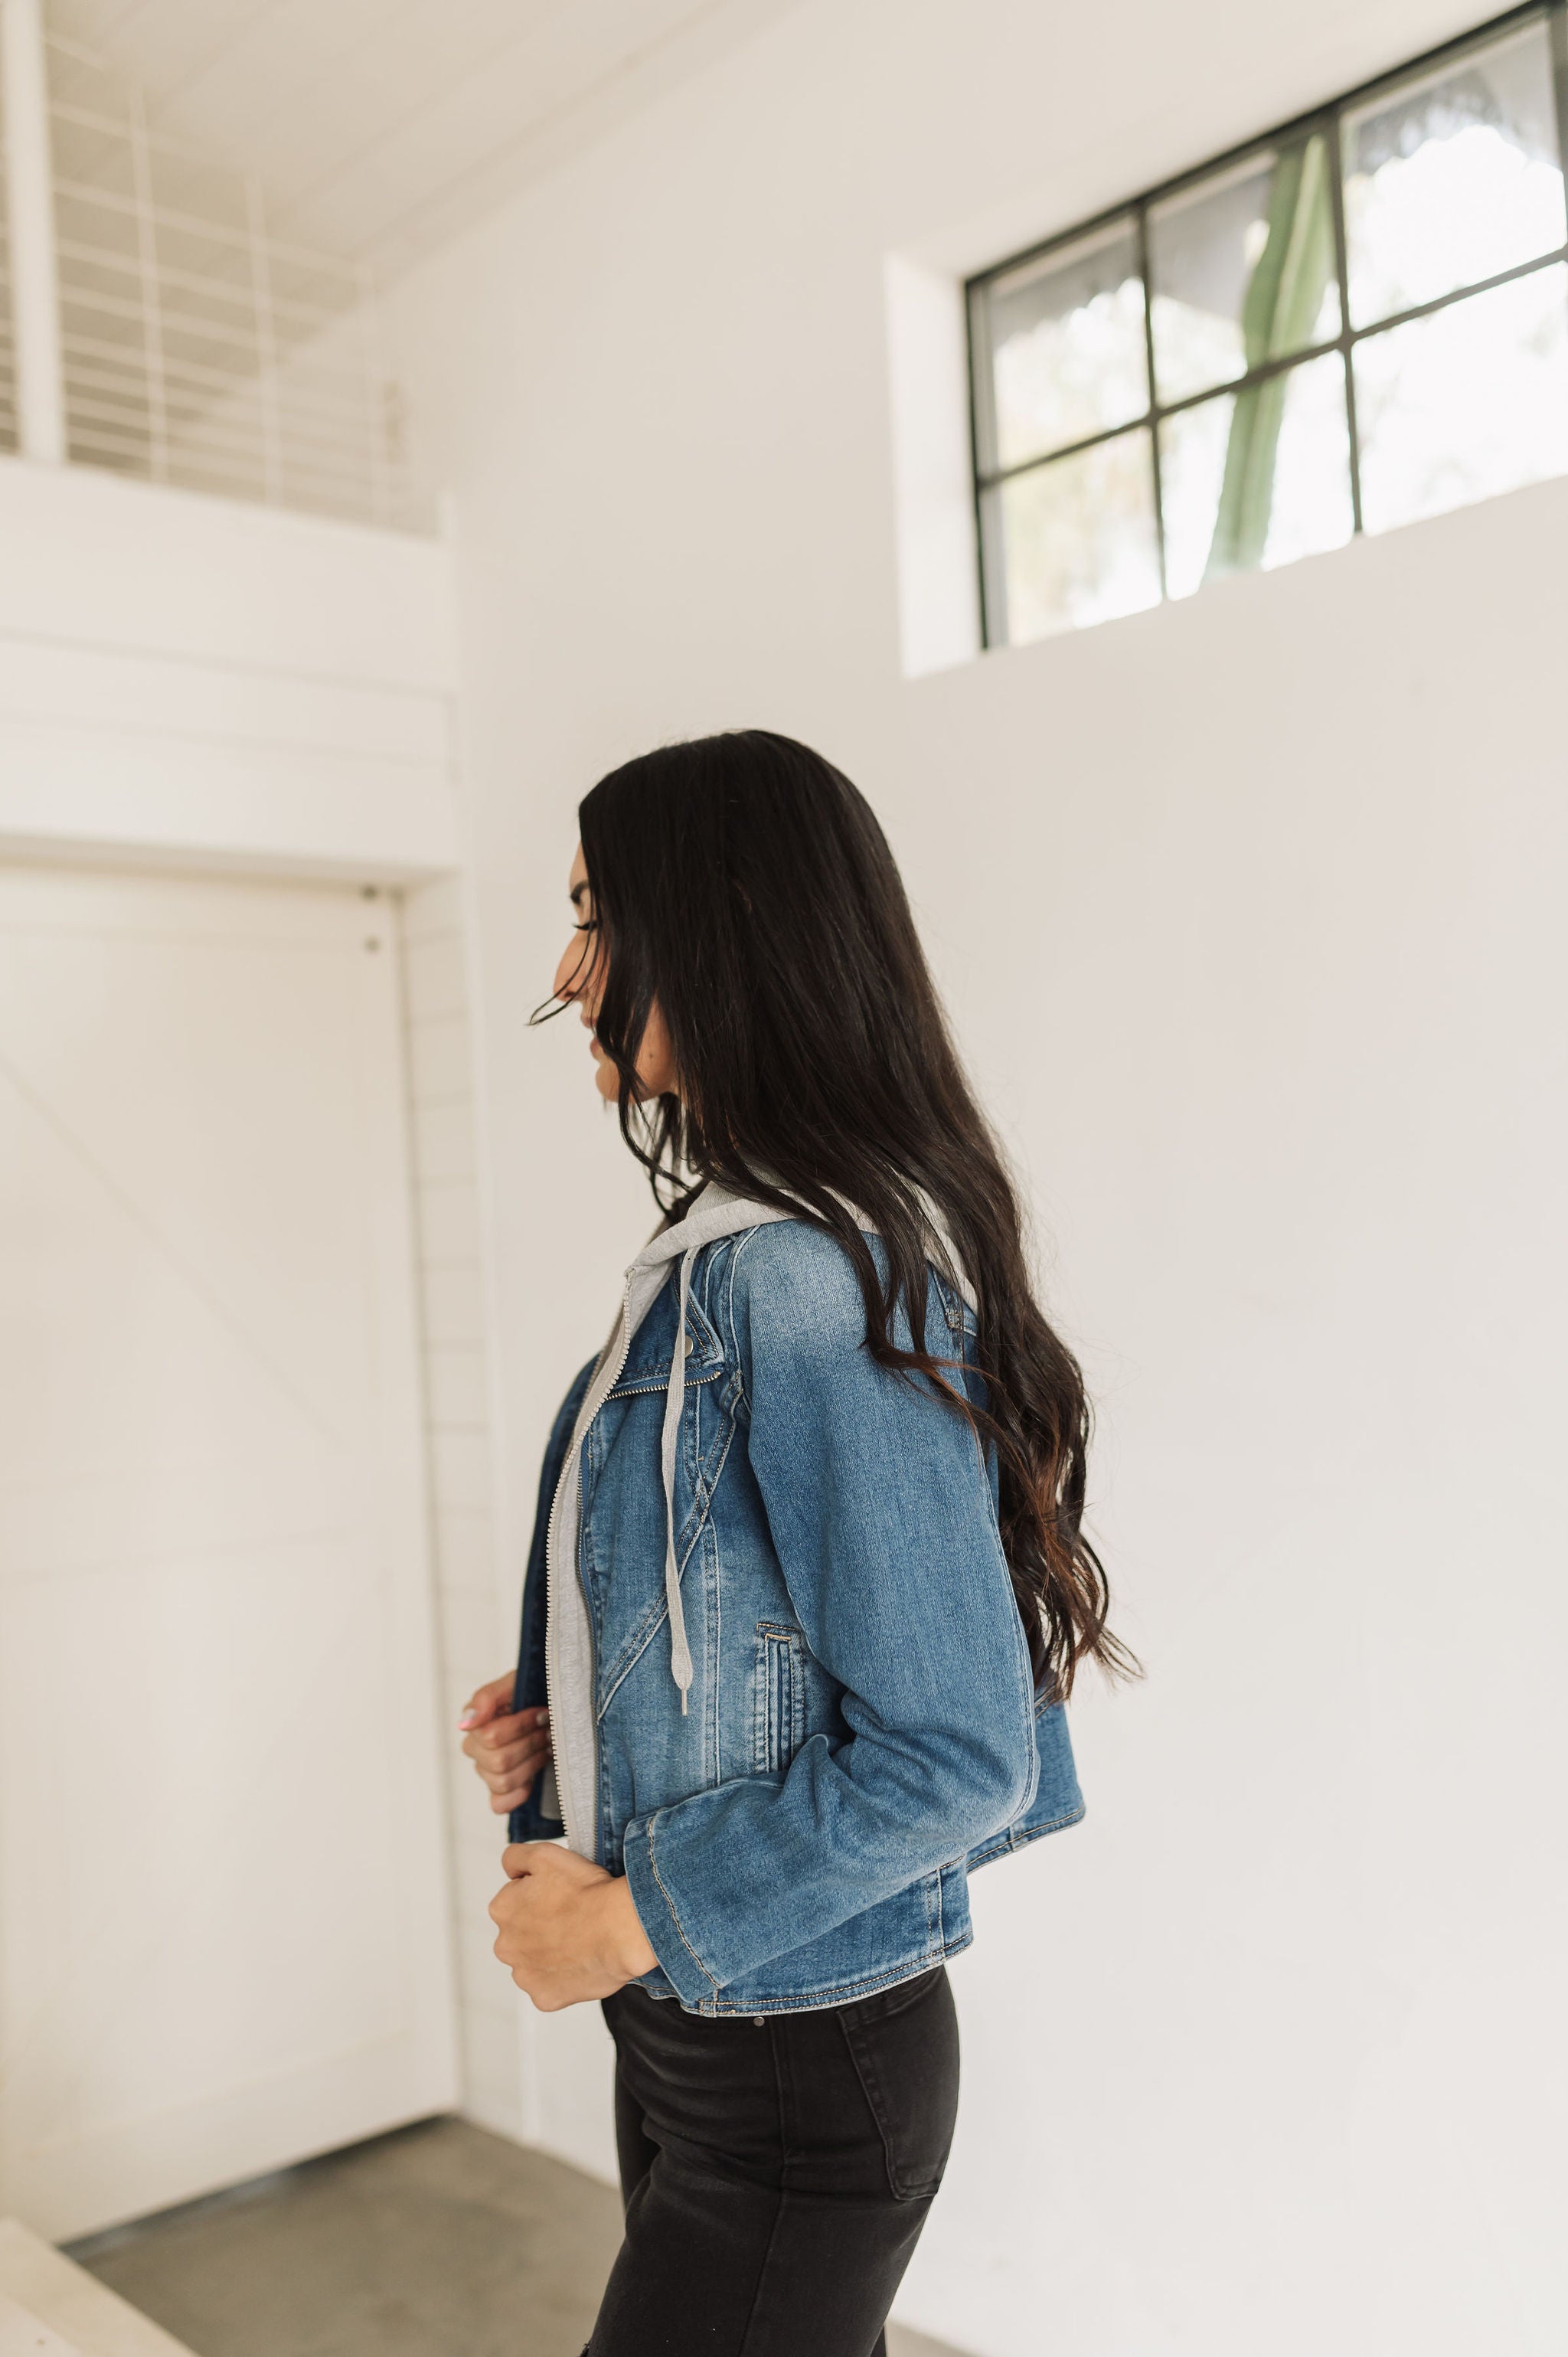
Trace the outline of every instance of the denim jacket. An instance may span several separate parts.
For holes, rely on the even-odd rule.
[[[682,1231],[657,1241],[668,1274],[642,1269],[650,1297],[598,1406],[579,1431],[595,1366],[582,1370],[555,1420],[545,1458],[525,1588],[514,1707],[545,1702],[551,1521],[564,1469],[578,1450],[570,1560],[588,1631],[578,1742],[576,1845],[627,1878],[658,1964],[642,1986],[706,2016],[758,2015],[842,2005],[927,1970],[971,1943],[966,1872],[1083,1814],[1063,1708],[1038,1699],[998,1534],[994,1473],[968,1423],[927,1384],[879,1367],[865,1348],[864,1302],[847,1256],[821,1229],[722,1198],[682,1255]],[[981,1401],[973,1319],[962,1297],[932,1272],[925,1342],[935,1357],[963,1362],[969,1396]],[[510,1819],[513,1840],[553,1838],[564,1828],[547,1810],[552,1778]],[[686,1352],[675,1357],[682,1306]]]

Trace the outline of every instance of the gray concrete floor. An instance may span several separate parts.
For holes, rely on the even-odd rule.
[[[579,2357],[620,2237],[619,2200],[612,2189],[559,2162],[454,2118],[422,2123],[69,2247],[71,2257],[203,2357]],[[956,2357],[941,2344],[891,2329],[889,2357]]]

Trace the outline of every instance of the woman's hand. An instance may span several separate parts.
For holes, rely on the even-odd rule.
[[[631,1979],[652,1969],[659,1961],[638,1919],[628,1883],[553,1843],[510,1844],[503,1853],[502,1865],[510,1878],[488,1910],[499,1931],[493,1951],[538,2009],[548,2011],[609,1996]]]
[[[510,1707],[515,1676],[510,1672],[476,1690],[457,1724],[465,1731],[462,1748],[490,1792],[490,1808],[498,1814],[507,1813],[525,1802],[550,1753],[549,1714],[543,1707],[514,1713]]]

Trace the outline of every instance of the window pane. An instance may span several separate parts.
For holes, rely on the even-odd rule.
[[[1342,129],[1350,306],[1353,323],[1364,326],[1555,249],[1565,242],[1564,201],[1547,29],[1539,22],[1435,72],[1390,90],[1345,117]]]
[[[993,429],[982,400],[982,467],[986,472],[1006,468],[1127,423],[1147,410],[1148,397],[1143,292],[1133,228],[1129,221],[990,282],[981,294],[977,324],[983,351],[988,351],[994,402]]]
[[[1348,542],[1353,529],[1344,363],[1337,352],[1180,413],[1160,426],[1167,593],[1181,597],[1224,573],[1258,567],[1269,569]]]
[[[983,522],[986,549],[989,636],[993,642],[1021,643],[1066,629],[1091,624],[1153,606],[1160,597],[1150,437],[1141,428],[1010,479],[985,493]]]
[[[1377,532],[1568,470],[1568,269],[1559,264],[1369,339],[1356,347],[1355,364],[1364,524]]]
[[[1340,325],[1328,145],[1320,134],[1295,146],[1251,159],[1150,210],[1149,225],[1153,331],[1157,393],[1165,403],[1226,382],[1262,362],[1337,337]]]

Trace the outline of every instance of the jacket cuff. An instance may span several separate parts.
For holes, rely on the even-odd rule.
[[[639,1921],[665,1974],[684,2006],[693,2010],[713,2000],[720,1987],[701,1960],[683,1930],[673,1898],[660,1878],[655,1846],[656,1814],[631,1823],[625,1832],[623,1850],[623,1866]]]

